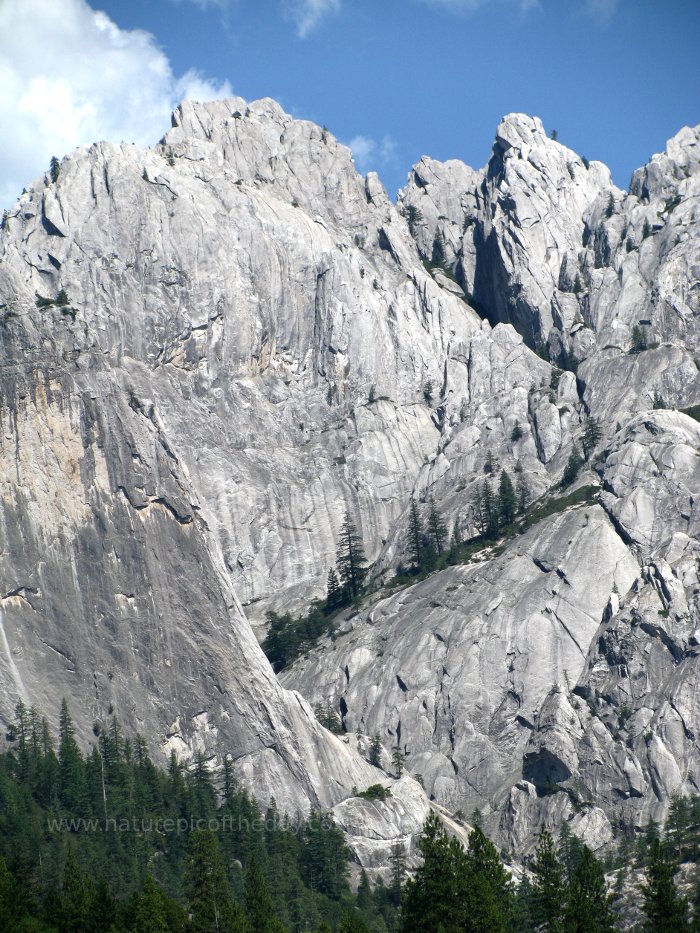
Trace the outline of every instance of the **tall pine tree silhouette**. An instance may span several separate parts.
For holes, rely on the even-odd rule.
[[[442,556],[447,540],[447,530],[438,510],[434,499],[431,495],[429,502],[428,525],[428,531],[434,550],[438,556]]]
[[[336,560],[338,573],[341,583],[348,595],[352,599],[359,595],[366,572],[367,567],[362,540],[348,512],[346,512],[337,548],[337,556]]]
[[[418,572],[423,564],[424,554],[424,531],[419,509],[415,499],[411,498],[409,508],[408,549],[411,557],[414,570]]]
[[[643,902],[643,910],[646,920],[643,930],[649,933],[674,933],[688,929],[688,902],[677,891],[674,881],[674,864],[664,851],[661,841],[657,838],[652,841],[650,858],[646,873],[646,880],[642,886]]]

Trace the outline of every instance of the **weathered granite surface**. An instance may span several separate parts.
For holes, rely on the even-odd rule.
[[[512,113],[498,127],[493,156],[484,171],[423,158],[394,206],[375,175],[357,175],[348,149],[315,125],[289,117],[275,102],[233,100],[180,106],[161,145],[149,150],[99,143],[65,156],[57,182],[38,178],[9,213],[0,232],[0,712],[6,722],[19,696],[54,713],[66,695],[83,738],[114,713],[165,752],[230,752],[247,786],[287,810],[332,807],[364,865],[380,867],[397,838],[411,846],[428,809],[426,794],[452,812],[480,805],[505,846],[527,846],[540,821],[569,816],[576,831],[601,846],[617,820],[661,815],[671,793],[693,789],[697,767],[695,688],[699,426],[676,409],[700,402],[698,364],[698,129],[684,129],[620,192],[602,164],[586,162],[545,135],[539,120]],[[556,514],[472,565],[453,567],[394,595],[371,597],[334,643],[327,642],[276,680],[252,633],[269,608],[299,610],[322,593],[345,509],[356,518],[378,585],[404,559],[408,498],[433,496],[448,526],[474,532],[469,503],[490,451],[510,473],[518,463],[535,497],[552,493],[588,416],[598,418],[604,435],[581,481],[601,485],[599,503]],[[353,789],[392,779],[389,751],[397,743],[408,752],[408,770],[384,805],[353,797]],[[337,703],[351,734],[339,740],[318,725],[308,704],[322,699]],[[371,767],[358,729],[383,738],[385,774]],[[55,300],[64,289],[68,303],[37,307],[37,296]]]

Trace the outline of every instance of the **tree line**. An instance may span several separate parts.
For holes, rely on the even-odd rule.
[[[549,831],[541,830],[534,856],[519,860],[525,867],[518,885],[484,831],[477,811],[466,849],[447,833],[434,813],[426,821],[419,847],[422,860],[412,878],[406,880],[405,852],[399,844],[392,853],[390,878],[372,887],[362,871],[356,893],[350,891],[348,853],[342,833],[327,813],[314,812],[296,822],[277,812],[272,802],[264,810],[237,784],[229,758],[214,772],[200,753],[187,769],[172,754],[167,771],[155,767],[142,736],[126,738],[116,717],[107,726],[95,723],[95,744],[86,755],[80,752],[68,707],[62,703],[57,749],[45,717],[19,703],[0,761],[0,930],[68,933],[167,933],[459,933],[607,933],[629,927],[624,892],[630,889],[644,933],[700,930],[700,798],[675,798],[663,829],[651,823],[643,833],[622,825],[618,850],[603,863],[563,825],[557,845]],[[357,795],[382,801],[391,793],[376,785]],[[679,867],[685,863],[689,880],[684,892],[676,884]]]
[[[514,477],[501,468],[493,452],[488,450],[483,467],[484,479],[478,482],[469,507],[467,524],[475,533],[465,540],[459,519],[448,529],[432,495],[422,507],[413,496],[409,501],[407,527],[403,543],[403,556],[396,569],[395,583],[407,582],[413,577],[423,577],[449,565],[462,562],[481,546],[514,529],[517,522],[527,515],[532,499],[532,492],[519,462],[515,464]],[[267,612],[267,634],[262,646],[275,671],[280,671],[313,647],[324,634],[333,635],[334,615],[360,598],[364,591],[369,569],[363,539],[350,513],[346,510],[337,545],[335,565],[327,573],[325,599],[315,601],[308,610],[300,615],[271,611]],[[559,486],[565,488],[573,483],[601,437],[601,430],[596,418],[589,418],[585,424],[581,445],[583,452],[574,443]],[[517,422],[511,435],[514,441],[522,437],[522,430]]]
[[[350,891],[348,852],[343,835],[328,813],[312,812],[307,818],[294,820],[277,812],[273,802],[263,809],[237,784],[229,757],[213,772],[201,753],[187,769],[172,754],[167,771],[155,766],[140,735],[128,739],[114,716],[108,725],[95,724],[95,744],[85,756],[80,750],[66,702],[61,707],[57,748],[46,719],[20,702],[7,736],[7,750],[0,755],[0,930],[69,933],[173,933],[300,933],[304,931],[355,933],[385,933],[394,929],[398,902],[392,890],[380,884],[372,889],[362,873],[358,893]]]
[[[644,933],[689,933],[700,930],[700,869],[698,865],[698,823],[691,814],[700,815],[700,799],[679,798],[675,802],[663,833],[653,823],[637,840],[633,857],[623,843],[614,859],[615,871],[598,857],[563,824],[557,845],[548,829],[541,829],[534,854],[525,861],[521,882],[516,885],[493,844],[485,835],[477,818],[466,849],[454,838],[450,838],[434,813],[427,819],[419,846],[424,861],[402,890],[398,930],[402,933],[602,933],[634,929]],[[680,891],[675,879],[682,860],[693,862],[689,897]],[[629,899],[634,906],[630,917]]]

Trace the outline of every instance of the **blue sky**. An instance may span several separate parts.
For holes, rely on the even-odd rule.
[[[560,140],[581,154],[608,163],[617,184],[626,188],[632,170],[641,164],[683,125],[700,123],[700,4],[692,0],[459,0],[131,0],[43,0],[0,0],[0,34],[14,14],[30,34],[44,4],[65,8],[48,41],[56,48],[56,65],[50,67],[39,54],[31,65],[16,63],[17,71],[59,69],[68,52],[74,67],[81,43],[109,43],[109,55],[133,53],[126,67],[110,68],[108,56],[96,52],[81,88],[66,74],[70,97],[63,126],[75,123],[74,136],[93,132],[155,142],[165,127],[160,113],[178,96],[219,95],[232,91],[248,99],[272,95],[291,113],[326,125],[342,142],[353,143],[359,168],[378,170],[392,197],[412,165],[423,153],[439,159],[460,158],[478,168],[487,160],[497,122],[509,110],[539,115],[548,130],[556,128]],[[116,73],[133,67],[132,84],[142,87],[153,77],[155,89],[141,105],[136,87],[120,88]],[[51,144],[66,147],[90,140],[70,137],[67,131]],[[103,10],[112,24],[100,20],[97,39],[88,17]],[[43,113],[35,79],[29,111]],[[63,21],[74,15],[75,29],[62,38]],[[0,132],[3,119],[12,122],[0,99]],[[78,105],[94,92],[89,109]],[[107,72],[116,85],[107,90]],[[116,98],[133,100],[129,109]],[[26,105],[16,119],[26,120]]]

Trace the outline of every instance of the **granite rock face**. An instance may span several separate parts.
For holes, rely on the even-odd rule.
[[[53,714],[67,695],[82,738],[113,713],[165,753],[230,753],[248,786],[290,812],[341,803],[357,837],[365,804],[351,794],[382,777],[362,756],[319,726],[305,700],[279,687],[238,600],[305,604],[324,579],[345,508],[358,515],[370,552],[376,551],[440,432],[423,396],[423,383],[455,381],[472,339],[485,340],[479,317],[425,274],[402,220],[376,180],[358,177],[348,151],[310,124],[296,123],[269,100],[250,106],[237,101],[182,108],[162,146],[150,151],[101,143],[64,158],[58,183],[41,180],[23,196],[4,224],[1,267],[2,379],[2,715],[8,722],[19,696]],[[381,826],[412,841],[426,816],[420,789],[407,778],[396,791]],[[366,827],[380,849],[382,829]],[[369,403],[371,386],[387,400]]]
[[[599,468],[602,485],[598,504],[575,506],[534,526],[497,556],[479,555],[471,565],[450,568],[381,601],[347,621],[341,634],[283,673],[281,680],[319,702],[336,701],[349,729],[380,735],[388,751],[397,745],[407,756],[407,769],[420,776],[428,794],[455,812],[480,807],[495,838],[508,849],[527,849],[541,823],[555,827],[568,818],[574,831],[596,848],[609,843],[619,822],[638,826],[663,817],[672,794],[696,793],[700,751],[697,740],[698,612],[699,579],[696,504],[700,487],[700,426],[682,413],[654,410],[636,417],[615,439]]]
[[[281,679],[318,703],[332,698],[341,711],[348,730],[380,735],[386,744],[388,761],[394,745],[407,755],[406,765],[411,774],[420,774],[427,793],[453,812],[493,811],[521,778],[538,769],[549,775],[552,751],[545,765],[529,764],[527,751],[542,707],[554,684],[575,686],[583,671],[587,653],[613,592],[627,592],[637,578],[638,566],[598,504],[552,517],[509,546],[501,556],[446,570],[378,603],[349,621],[345,632],[284,673]],[[574,773],[575,737],[566,732],[567,750],[556,749],[562,772]]]
[[[534,344],[547,349],[550,359],[567,368],[576,360],[585,407],[605,419],[623,419],[651,406],[657,393],[666,403],[683,408],[698,396],[699,378],[697,366],[700,258],[697,199],[700,194],[700,128],[683,128],[667,145],[666,149],[633,175],[628,193],[616,188],[603,164],[582,158],[558,142],[547,138],[540,120],[512,113],[499,125],[491,159],[480,174],[453,161],[442,164],[423,159],[414,170],[398,199],[405,212],[420,217],[413,230],[423,258],[430,259],[437,243],[450,270],[470,300],[491,321],[509,321]],[[650,356],[631,354],[635,327],[639,329],[644,343],[655,350]]]
[[[699,425],[674,410],[700,402],[697,356],[699,130],[684,129],[620,192],[602,164],[587,162],[546,136],[539,120],[514,113],[503,119],[486,169],[421,159],[394,206],[375,175],[358,176],[349,152],[326,131],[285,114],[275,102],[232,100],[180,106],[162,143],[150,150],[98,142],[62,160],[58,180],[39,178],[8,214],[0,232],[0,715],[8,722],[18,696],[53,713],[67,696],[83,740],[113,713],[166,754],[231,754],[246,785],[287,811],[332,808],[362,865],[380,870],[396,840],[412,849],[432,798],[445,816],[480,806],[504,846],[528,846],[540,822],[570,819],[575,831],[598,846],[610,840],[614,822],[662,815],[670,794],[692,788],[697,767],[695,687]],[[520,470],[535,498],[550,499],[589,416],[598,419],[603,434],[579,481],[596,488],[595,502],[556,509],[523,534],[398,592],[381,590],[405,558],[409,499],[433,499],[448,527],[475,534],[471,501],[489,455],[510,473]],[[322,595],[346,509],[359,525],[378,592],[341,621],[341,632],[276,679],[254,637],[268,610],[301,610]],[[311,704],[334,702],[349,732],[337,739],[316,723]],[[380,781],[393,786],[387,802],[365,801],[352,791]],[[368,764],[368,734],[384,741],[383,771]],[[394,745],[406,751],[408,773],[399,779],[390,765]]]

